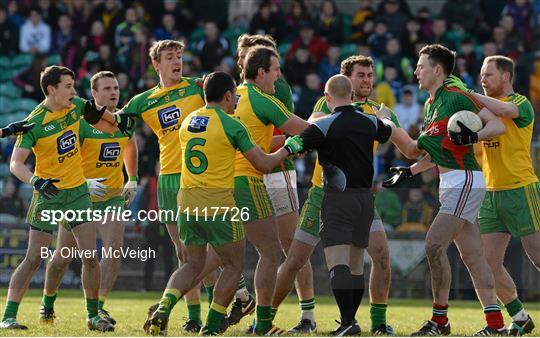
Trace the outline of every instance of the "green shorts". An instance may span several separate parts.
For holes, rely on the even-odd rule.
[[[263,219],[271,216],[275,214],[270,197],[269,196],[262,178],[260,178],[249,176],[239,176],[234,178],[234,194],[237,208],[241,210],[247,209],[249,216],[247,220],[243,219],[246,223],[260,219]]]
[[[197,216],[180,213],[178,223],[178,227],[180,238],[185,246],[202,246],[208,243],[215,247],[237,242],[245,238],[244,224],[240,221],[233,221],[230,214],[212,215],[206,217],[201,214]]]
[[[62,224],[66,229],[70,230],[80,224],[89,222],[91,216],[89,214],[92,209],[92,204],[87,184],[85,183],[77,187],[68,189],[60,189],[56,196],[46,199],[35,190],[34,191],[27,215],[27,221],[31,226],[32,229],[50,233],[57,229],[58,224]]]
[[[529,235],[534,233],[540,231],[540,184],[536,182],[520,188],[498,191],[487,191],[482,205],[479,212],[479,224],[481,233],[485,234],[501,232],[510,234],[514,237],[520,237]]]
[[[313,186],[309,189],[307,198],[302,208],[301,213],[299,218],[298,229],[314,237],[319,238],[320,222],[320,213],[324,192],[322,187]]]
[[[118,211],[123,210],[125,202],[123,197],[121,196],[116,196],[104,201],[94,202],[92,203],[94,211],[95,210],[100,210],[105,211],[107,207],[111,207],[110,209],[114,208],[116,209],[113,209]]]
[[[181,173],[175,173],[173,174],[167,174],[159,175],[158,180],[158,206],[161,212],[162,210],[168,211],[160,214],[161,218],[160,221],[167,224],[172,223],[176,223],[174,216],[177,212],[177,198],[178,192],[180,188],[180,181]]]

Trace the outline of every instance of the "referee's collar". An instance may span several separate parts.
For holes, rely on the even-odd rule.
[[[333,113],[340,112],[355,112],[356,110],[356,108],[352,105],[342,105],[344,106],[339,106],[334,109]]]

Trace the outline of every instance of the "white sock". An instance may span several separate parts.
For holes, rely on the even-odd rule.
[[[244,302],[248,301],[249,299],[250,294],[246,287],[244,287],[236,291],[235,298],[239,299]]]
[[[528,313],[523,309],[518,312],[518,313],[513,316],[512,315],[512,320],[515,321],[524,321],[528,319]]]
[[[310,310],[301,310],[301,319],[308,319],[313,323],[315,323],[314,316],[314,310],[312,309]]]

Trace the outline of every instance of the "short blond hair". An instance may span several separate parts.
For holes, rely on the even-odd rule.
[[[160,62],[161,53],[162,51],[171,50],[180,50],[182,53],[184,49],[184,45],[181,41],[173,40],[158,40],[160,41],[155,41],[152,45],[149,50],[149,55],[151,59],[151,60]]]

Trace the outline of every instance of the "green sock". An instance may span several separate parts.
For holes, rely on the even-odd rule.
[[[372,323],[372,328],[374,329],[386,324],[386,316],[387,304],[376,304],[372,303],[370,309],[370,316]]]
[[[261,332],[263,331],[267,331],[272,325],[272,310],[271,306],[258,306],[257,304],[256,309],[256,322],[255,331]]]
[[[246,284],[243,274],[242,274],[239,281],[237,286],[237,290],[239,290],[246,287]]]
[[[173,289],[165,289],[161,299],[159,303],[158,311],[166,314],[169,315],[172,310],[177,302],[182,296],[179,290]]]
[[[92,318],[98,315],[98,309],[97,304],[98,300],[96,299],[92,299],[86,298],[86,303],[87,315],[88,319]]]
[[[208,313],[206,327],[207,325],[208,332],[218,332],[220,331],[221,323],[222,318],[225,316],[227,309],[226,307],[220,305],[213,302],[212,302]]]
[[[512,317],[521,311],[524,307],[522,303],[519,298],[517,298],[505,305],[505,307],[509,315]]]
[[[188,318],[189,320],[193,320],[200,324],[202,323],[201,318],[201,305],[198,299],[187,303],[188,314]]]
[[[49,309],[53,309],[54,308],[54,304],[57,296],[57,292],[52,295],[48,295],[44,293],[42,298],[42,302],[41,305],[42,305]]]
[[[106,297],[102,296],[99,296],[98,299],[98,310],[103,310],[104,302],[105,304]]]
[[[3,321],[9,318],[11,318],[15,319],[17,315],[18,309],[20,303],[19,302],[11,301],[7,301],[7,302],[2,320]]]
[[[273,308],[272,306],[271,311],[271,315],[272,321],[274,320],[278,310],[277,308]]]
[[[207,294],[209,307],[211,306],[213,299],[213,295],[214,285],[210,286],[205,286],[205,289]]]

